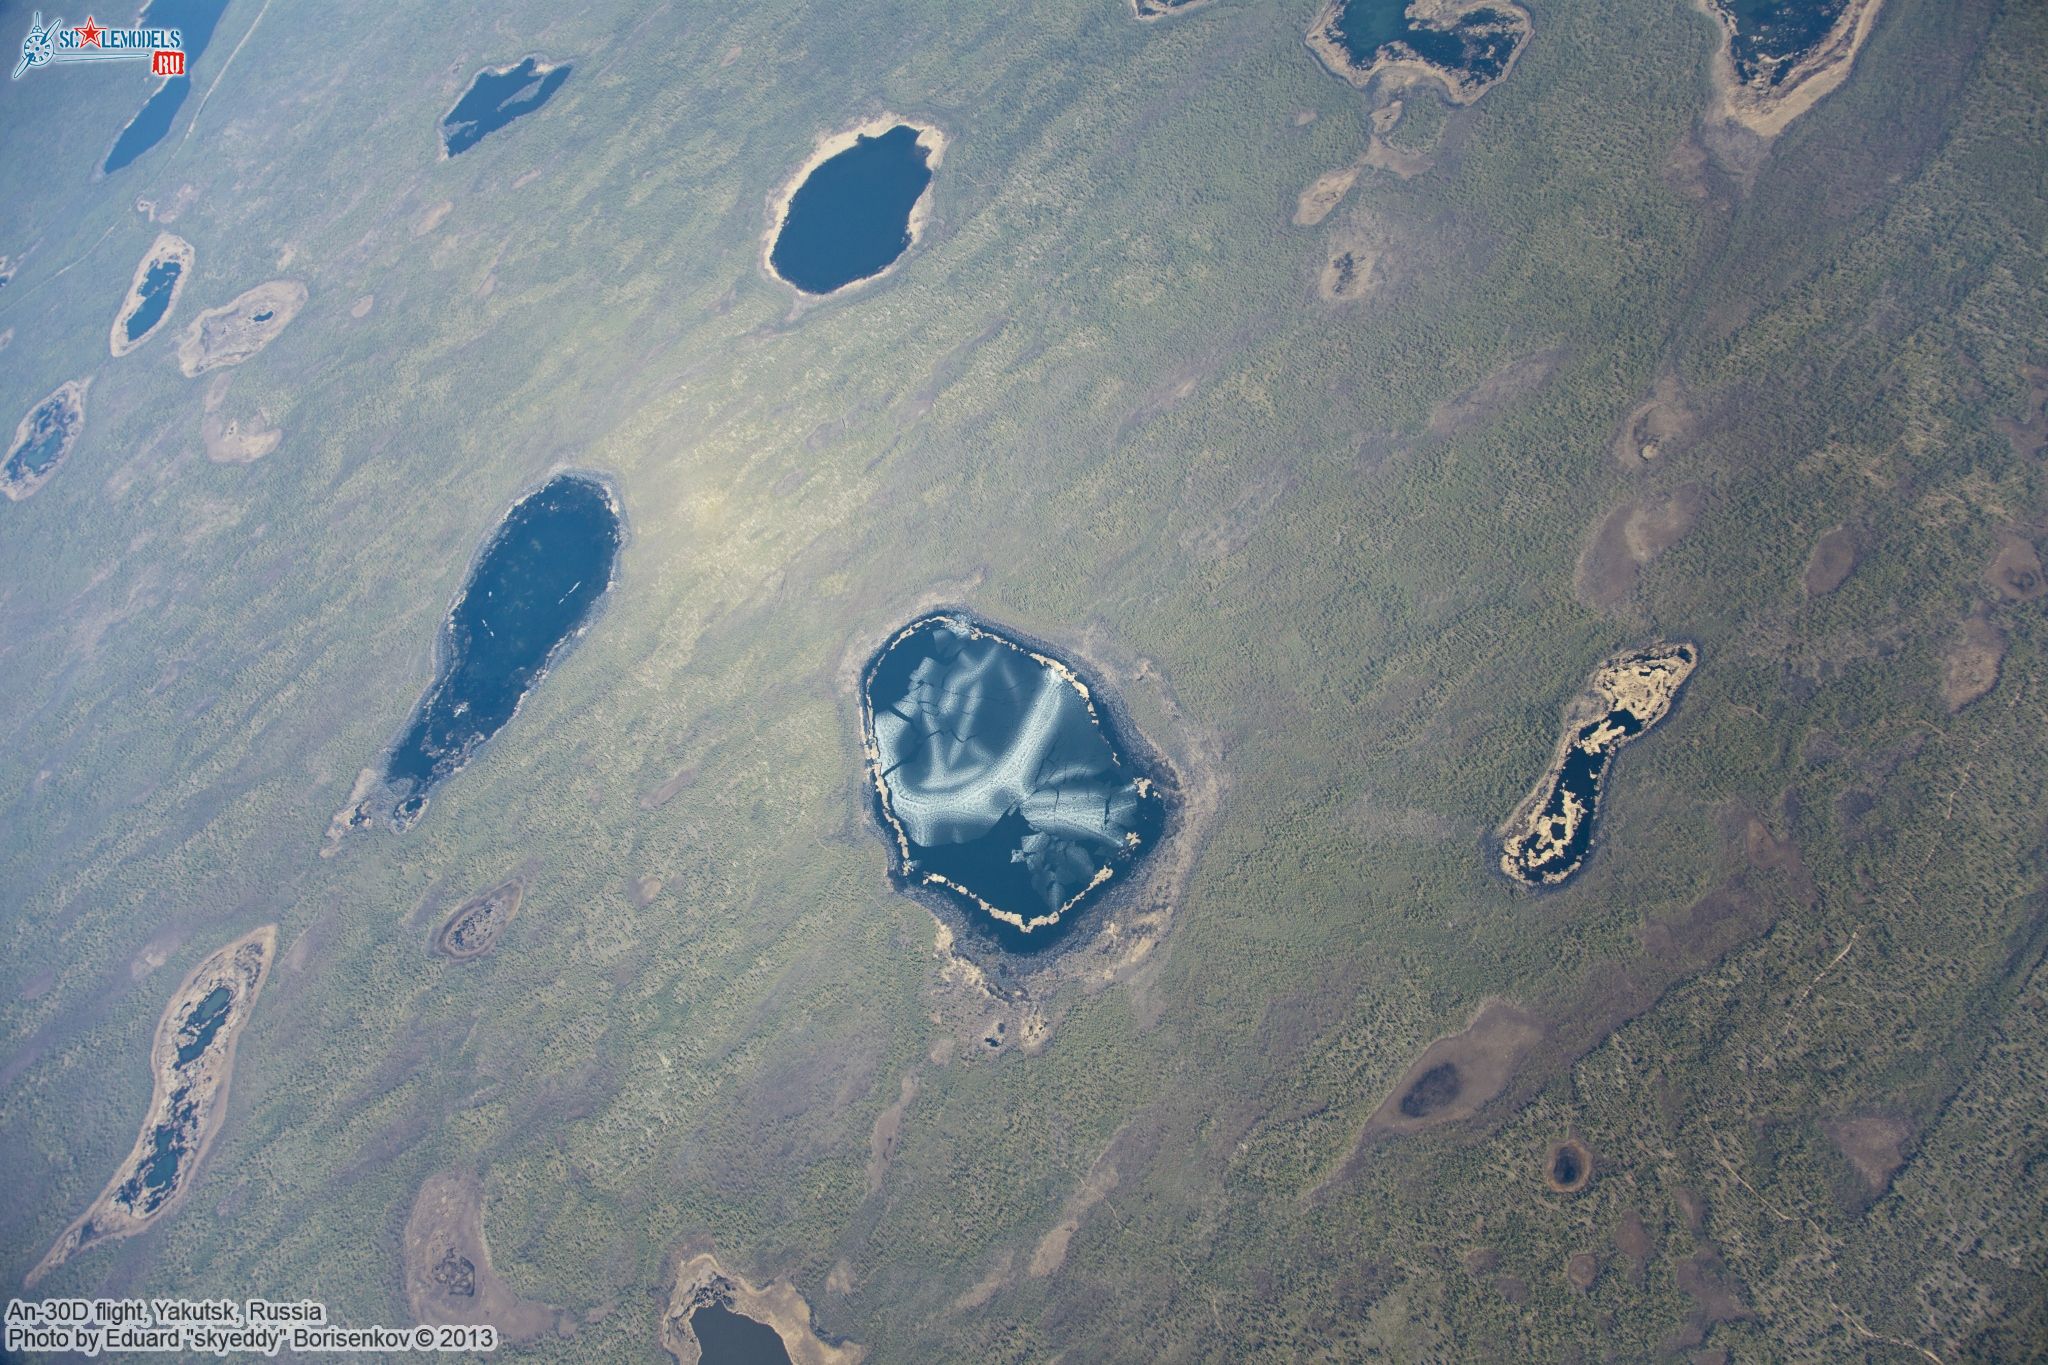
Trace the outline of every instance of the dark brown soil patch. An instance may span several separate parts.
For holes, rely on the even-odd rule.
[[[1561,345],[1518,358],[1480,381],[1477,385],[1438,405],[1432,413],[1426,433],[1432,437],[1445,437],[1480,423],[1512,402],[1533,392],[1553,373],[1567,352]]]
[[[1631,1279],[1640,1280],[1653,1252],[1653,1241],[1638,1212],[1633,1207],[1623,1211],[1613,1233],[1613,1240],[1617,1250],[1631,1262]]]
[[[1404,1074],[1365,1126],[1361,1141],[1377,1133],[1404,1134],[1471,1116],[1505,1088],[1517,1063],[1542,1035],[1541,1027],[1531,1014],[1497,999],[1483,1004],[1466,1029],[1432,1042]]]
[[[1812,552],[1802,578],[1803,589],[1810,596],[1818,597],[1834,592],[1850,576],[1858,561],[1858,546],[1854,533],[1843,527],[1837,527],[1821,535]]]
[[[2006,601],[2033,601],[2048,592],[2048,581],[2044,581],[2042,565],[2035,546],[2029,541],[2016,535],[2002,537],[1997,551],[1987,570],[1986,577],[1993,589]]]
[[[2005,649],[2005,638],[2002,632],[1981,617],[1973,617],[1963,622],[1943,661],[1942,698],[1948,709],[1955,712],[1989,694],[1996,686]]]
[[[2023,459],[2039,457],[2048,449],[2048,368],[2030,365],[2023,368],[2023,375],[2030,385],[2025,415],[2017,420],[2006,418],[1994,418],[1994,427],[2008,439],[2015,454]]]
[[[1906,1160],[1905,1149],[1912,1135],[1911,1126],[1904,1119],[1872,1115],[1846,1118],[1822,1123],[1823,1130],[1855,1168],[1873,1194],[1883,1193]]]
[[[1603,612],[1617,608],[1634,593],[1640,571],[1693,527],[1703,500],[1699,489],[1688,484],[1665,496],[1647,495],[1618,505],[1597,524],[1590,535],[1578,562],[1575,584],[1580,600]]]
[[[405,1289],[414,1320],[438,1324],[491,1324],[512,1344],[531,1341],[553,1327],[563,1337],[574,1333],[574,1317],[537,1302],[520,1298],[494,1271],[482,1228],[483,1185],[473,1174],[451,1171],[430,1176],[417,1194],[405,1230],[403,1246]]]
[[[1569,1138],[1552,1146],[1546,1154],[1543,1167],[1543,1175],[1546,1185],[1555,1193],[1578,1194],[1591,1184],[1594,1172],[1593,1154],[1584,1142],[1576,1138]]]
[[[1650,395],[1623,419],[1610,446],[1614,457],[1623,468],[1633,471],[1642,470],[1671,455],[1696,433],[1699,423],[1698,417],[1689,404],[1684,387],[1675,376],[1667,374],[1656,382]]]

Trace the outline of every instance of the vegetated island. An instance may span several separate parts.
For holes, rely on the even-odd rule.
[[[536,56],[529,56],[513,64],[480,70],[459,100],[441,122],[444,159],[458,155],[516,119],[539,109],[556,93],[572,72],[571,64],[550,64]]]
[[[193,247],[183,239],[166,231],[158,236],[137,267],[128,292],[110,328],[110,350],[113,357],[120,358],[141,346],[166,322],[190,275],[195,256]]]
[[[257,285],[223,305],[200,313],[182,336],[177,354],[182,372],[188,379],[214,369],[241,364],[269,345],[297,315],[309,297],[306,287],[297,281],[279,280]]]
[[[1667,716],[1698,660],[1697,647],[1688,643],[1652,645],[1608,660],[1594,674],[1588,689],[1567,704],[1559,752],[1544,777],[1504,825],[1499,867],[1511,879],[1529,887],[1560,884],[1581,868],[1592,850],[1602,780],[1614,755],[1630,741]]]
[[[401,833],[418,821],[433,790],[458,770],[509,721],[566,647],[586,629],[596,605],[612,587],[623,536],[622,510],[609,488],[593,475],[562,472],[513,505],[486,540],[440,630],[436,675],[384,762],[382,776],[369,770],[330,829],[330,841],[382,818]]]
[[[892,635],[865,667],[861,689],[863,742],[876,811],[895,852],[893,874],[901,884],[930,891],[964,913],[971,928],[1011,952],[1044,948],[1065,934],[1079,909],[1154,848],[1168,825],[1169,801],[1156,767],[1139,759],[1119,735],[1108,696],[1047,650],[960,611],[921,616]]]
[[[1305,43],[1331,72],[1362,90],[1380,76],[1403,84],[1434,80],[1454,104],[1470,105],[1507,75],[1533,30],[1528,11],[1507,0],[1328,0],[1308,30]]]
[[[66,1231],[26,1278],[28,1286],[90,1246],[136,1234],[167,1213],[181,1199],[224,1117],[237,1036],[247,1021],[266,978],[276,943],[276,925],[266,925],[214,952],[188,975],[172,998],[155,1032],[151,1055],[154,1090],[149,1110],[131,1153],[101,1195]]]
[[[742,1361],[781,1365],[858,1365],[867,1355],[866,1348],[853,1342],[827,1341],[813,1329],[809,1305],[786,1277],[759,1288],[722,1268],[713,1254],[705,1251],[682,1261],[660,1328],[660,1343],[680,1365]]]
[[[1856,55],[1873,27],[1883,0],[1695,0],[1721,30],[1721,40],[1713,57],[1713,118],[1734,123],[1770,139],[1847,80]]]
[[[0,493],[13,501],[22,501],[35,493],[50,478],[75,445],[83,425],[88,380],[67,381],[35,405],[20,421],[4,462],[0,462]]]
[[[835,294],[888,273],[917,242],[930,218],[934,177],[943,156],[947,138],[936,126],[885,114],[846,131],[822,137],[810,155],[769,202],[769,227],[763,238],[763,267],[774,277],[813,297]]]

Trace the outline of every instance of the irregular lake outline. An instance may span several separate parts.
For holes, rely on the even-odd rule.
[[[1528,11],[1513,0],[1442,0],[1434,5],[1405,4],[1402,0],[1326,0],[1303,39],[1327,71],[1362,91],[1384,76],[1389,84],[1434,83],[1452,104],[1468,106],[1509,77],[1533,35],[1533,21]],[[1449,37],[1468,25],[1482,25],[1513,36],[1513,44],[1496,74],[1475,78],[1465,69],[1444,66],[1398,36],[1375,47],[1370,59],[1361,63],[1343,31],[1352,3],[1399,4],[1408,33],[1425,32]],[[1414,13],[1425,7],[1427,14]]]
[[[1072,932],[1075,924],[1125,886],[1143,886],[1142,868],[1177,835],[1183,813],[1179,793],[1165,764],[1110,690],[1056,652],[1056,647],[960,606],[944,606],[918,612],[912,619],[888,634],[859,667],[857,690],[864,785],[869,809],[890,849],[890,884],[923,903],[945,907],[941,922],[963,922],[974,941],[993,942],[1008,954],[1028,954],[1076,943],[1086,937]],[[912,841],[893,812],[876,737],[872,691],[877,672],[895,648],[911,636],[937,623],[947,623],[975,638],[989,638],[1018,651],[1079,693],[1094,726],[1119,766],[1128,768],[1139,797],[1159,797],[1162,816],[1148,843],[1121,865],[1105,865],[1090,883],[1049,914],[1026,917],[991,904],[972,890],[938,873],[916,869]]]
[[[1699,646],[1689,641],[1657,642],[1612,656],[1595,669],[1586,687],[1566,704],[1561,735],[1550,766],[1499,829],[1499,870],[1511,883],[1529,889],[1545,889],[1564,884],[1582,869],[1595,851],[1599,819],[1613,762],[1619,751],[1670,717],[1700,660]]]
[[[760,239],[760,267],[771,278],[795,292],[802,303],[840,297],[894,274],[915,251],[929,222],[940,168],[950,138],[934,123],[885,112],[846,130],[820,135],[806,159],[768,199],[767,225]],[[906,225],[909,240],[901,252],[882,270],[849,282],[825,294],[813,294],[781,276],[771,259],[787,218],[791,200],[816,169],[830,159],[854,147],[861,138],[879,137],[900,126],[915,129],[917,145],[924,149],[931,178],[911,208]]]
[[[0,494],[12,501],[22,501],[33,495],[56,473],[75,448],[85,420],[85,402],[92,379],[66,381],[31,407],[18,423],[14,437],[0,465]],[[38,429],[51,420],[63,423],[56,433],[57,451],[32,469],[30,452],[38,450],[51,438],[48,434],[38,436]]]
[[[133,1146],[100,1193],[60,1236],[25,1279],[28,1287],[91,1246],[135,1235],[167,1217],[190,1191],[196,1172],[224,1124],[237,1044],[258,1000],[275,954],[278,926],[269,923],[202,958],[172,994],[155,1029],[148,1058],[152,1079],[152,1098]],[[201,1016],[222,988],[230,993],[226,1008]]]
[[[497,736],[515,723],[526,701],[599,621],[617,589],[631,533],[615,480],[603,473],[572,467],[559,467],[517,494],[480,537],[436,630],[430,656],[430,676],[393,739],[382,752],[374,769],[366,770],[372,780],[366,791],[362,782],[336,821],[344,830],[362,828],[382,814],[397,832],[405,832],[423,814],[429,794],[476,760]],[[452,639],[457,615],[513,513],[559,481],[584,481],[600,491],[611,514],[614,536],[609,577],[576,624],[550,647],[503,722],[462,756],[461,761],[421,790],[410,791],[403,800],[391,801],[397,787],[390,777],[390,766],[419,723],[423,709],[445,683],[454,666]]]
[[[484,139],[547,105],[573,72],[573,62],[550,62],[535,52],[507,64],[479,69],[437,125],[441,144],[441,160],[448,160],[479,145]],[[516,75],[530,66],[516,86],[509,86],[505,97],[489,110],[457,122],[465,104],[480,92],[487,81]],[[506,112],[515,102],[515,98],[531,87],[537,87],[530,102]],[[487,122],[491,117],[500,115],[495,122]]]

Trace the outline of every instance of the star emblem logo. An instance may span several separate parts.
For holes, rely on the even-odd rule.
[[[101,47],[101,37],[103,30],[98,27],[93,17],[89,16],[84,25],[78,27],[79,45],[81,49],[87,47]]]

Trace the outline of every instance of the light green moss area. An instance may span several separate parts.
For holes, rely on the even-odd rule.
[[[1995,424],[2022,415],[2047,318],[2039,168],[2048,13],[1888,0],[1847,81],[1779,136],[1744,184],[1691,156],[1716,35],[1698,13],[1605,2],[1546,10],[1510,76],[1469,108],[1426,113],[1436,167],[1409,180],[1371,169],[1321,225],[1290,225],[1300,188],[1366,151],[1367,104],[1302,46],[1309,11],[1222,1],[1146,25],[1120,0],[1045,7],[737,8],[685,16],[611,4],[501,8],[454,75],[441,11],[406,6],[337,40],[310,10],[231,6],[194,89],[260,24],[185,134],[97,185],[50,169],[91,166],[137,101],[125,80],[30,75],[6,90],[8,136],[37,155],[0,157],[0,250],[24,260],[0,297],[2,411],[18,416],[63,380],[92,376],[92,422],[35,499],[0,506],[0,930],[0,1152],[17,1188],[0,1242],[18,1279],[127,1154],[151,1093],[143,1058],[168,991],[213,945],[275,920],[279,955],[238,1046],[232,1107],[186,1202],[141,1239],[81,1255],[38,1290],[322,1298],[349,1323],[403,1322],[399,1236],[423,1180],[459,1166],[483,1173],[493,1264],[515,1292],[585,1319],[523,1359],[652,1359],[678,1250],[696,1239],[754,1284],[787,1276],[823,1330],[895,1359],[1555,1358],[1588,1341],[1645,1359],[1686,1328],[1704,1254],[1754,1315],[1707,1333],[1737,1359],[1876,1355],[1861,1330],[1962,1360],[2040,1338],[2043,1197],[2024,1105],[2040,1090],[2041,614],[1984,583],[2002,536],[2043,516],[2044,474]],[[952,602],[1111,663],[1139,733],[1202,735],[1227,785],[1166,939],[1129,981],[1045,999],[1045,1045],[938,1063],[932,916],[887,885],[888,849],[862,819],[859,649],[930,602]],[[317,857],[323,829],[416,699],[480,526],[559,463],[613,473],[632,531],[605,617],[413,830]],[[950,140],[920,247],[876,287],[802,311],[757,265],[772,194],[817,136],[885,109],[945,126]],[[1496,875],[1486,840],[1552,755],[1560,711],[1594,661],[1655,637],[1700,644],[1681,711],[1614,769],[1598,857],[1555,894],[1520,896]],[[1499,1108],[1370,1150],[1315,1199],[1405,1067],[1489,997],[1627,1023],[1535,1048]],[[178,325],[269,279],[304,281],[304,310],[244,364],[186,381],[162,345],[113,361],[104,332],[123,282],[187,184],[175,231],[196,248]],[[1701,512],[1610,616],[1579,603],[1573,566],[1606,508],[1697,485]],[[548,107],[442,163],[435,128],[466,71],[534,47],[578,59]],[[1602,1014],[1587,985],[1731,881],[1749,898],[1719,933],[1740,939],[1656,997]],[[1608,447],[1669,366],[1682,375],[1697,428],[1626,471]],[[289,433],[253,465],[195,459],[211,381]],[[517,876],[524,899],[490,954],[459,964],[427,950],[463,898]],[[1822,1126],[1870,1114],[1913,1126],[1908,1163],[1874,1199]],[[1943,653],[1980,609],[2006,638],[1998,686],[1953,715],[1942,701]],[[1543,383],[1436,437],[1430,414],[1517,360],[1560,347]],[[1337,308],[1314,294],[1332,239],[1386,240],[1369,296]],[[1817,535],[1856,528],[1856,570],[1824,598],[1798,586]],[[1544,1192],[1543,1153],[1575,1132],[1598,1175],[1569,1201]],[[1798,847],[1814,896],[1744,853],[1749,814]],[[1094,1170],[1117,1184],[1078,1219],[1055,1271],[1028,1270]],[[874,1121],[919,1074],[880,1189],[866,1186]],[[1651,1244],[1639,1278],[1612,1238],[1632,1213]],[[1606,1267],[1582,1293],[1564,1267],[1590,1249]]]

